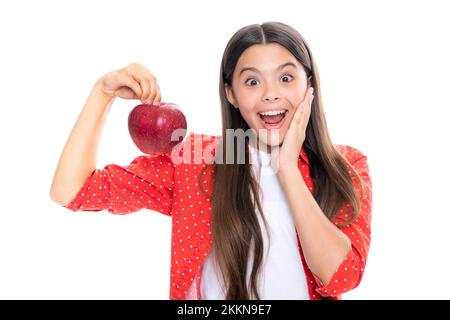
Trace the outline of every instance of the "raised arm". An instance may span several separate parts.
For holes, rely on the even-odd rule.
[[[71,132],[62,152],[54,174],[50,192],[50,197],[54,202],[64,205],[70,202],[89,176],[96,168],[96,160],[99,141],[106,117],[115,98],[120,97],[124,99],[139,99],[143,102],[158,104],[161,100],[160,90],[155,77],[144,66],[134,63],[122,69],[112,71],[104,75],[95,83],[83,108]]]

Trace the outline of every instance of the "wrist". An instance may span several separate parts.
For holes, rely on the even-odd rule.
[[[297,164],[285,164],[281,166],[280,167],[277,172],[277,175],[282,178],[283,178],[293,174],[292,173],[299,172]]]
[[[95,84],[92,89],[91,94],[92,98],[96,100],[98,104],[103,106],[107,108],[111,105],[115,98],[110,96],[106,94],[102,88],[99,79]]]

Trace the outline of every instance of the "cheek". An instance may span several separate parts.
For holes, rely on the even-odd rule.
[[[300,106],[300,105],[303,101],[306,95],[307,90],[304,90],[299,93],[300,92],[298,92],[292,95],[289,100],[293,108],[291,116],[295,113]]]
[[[297,107],[303,100],[306,95],[307,91],[307,85],[306,80],[303,84],[303,82],[297,86],[296,87],[295,89],[289,90],[286,94],[286,98],[291,102],[294,107]]]
[[[238,107],[240,108],[238,109],[242,117],[250,127],[254,127],[255,125],[255,112],[252,111],[242,107]]]

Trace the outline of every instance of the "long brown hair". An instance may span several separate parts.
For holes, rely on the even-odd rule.
[[[361,180],[358,174],[340,154],[334,146],[330,138],[323,110],[318,70],[308,45],[299,32],[288,25],[278,22],[266,22],[261,25],[253,24],[242,28],[233,35],[226,46],[221,63],[219,87],[222,116],[222,134],[214,165],[203,167],[204,171],[209,167],[213,169],[213,195],[209,196],[212,200],[212,250],[219,269],[221,277],[226,289],[226,299],[260,299],[257,287],[257,280],[263,256],[263,240],[255,208],[257,207],[268,230],[259,197],[259,186],[252,174],[248,156],[248,139],[245,140],[245,163],[237,161],[237,149],[233,149],[234,159],[232,163],[225,161],[227,151],[227,137],[226,130],[251,130],[239,111],[231,105],[226,96],[225,85],[231,85],[232,76],[240,55],[252,45],[275,43],[282,45],[295,57],[304,68],[308,77],[308,84],[314,88],[314,100],[303,146],[309,159],[309,168],[314,187],[313,196],[328,219],[332,220],[344,204],[350,204],[353,210],[341,226],[347,225],[355,220],[360,209],[360,199],[354,189],[352,179],[348,170],[351,170],[361,186]],[[247,285],[247,264],[251,253],[253,253],[253,264],[250,276],[250,294]],[[199,184],[204,193],[202,174],[199,178]],[[236,143],[230,144],[236,147]]]

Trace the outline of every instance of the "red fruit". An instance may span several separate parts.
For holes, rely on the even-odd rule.
[[[158,106],[143,103],[133,108],[128,117],[128,128],[132,139],[138,149],[147,154],[169,154],[174,146],[183,141],[187,131],[187,123],[184,114],[178,109],[176,104],[162,103]]]

